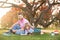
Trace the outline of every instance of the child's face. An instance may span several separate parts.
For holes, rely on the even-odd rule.
[[[26,26],[25,26],[27,30],[31,28],[30,27],[27,23]]]
[[[26,28],[28,31],[30,27],[27,26]]]

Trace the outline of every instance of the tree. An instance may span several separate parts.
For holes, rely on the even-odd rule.
[[[28,17],[31,24],[34,23],[36,27],[38,23],[39,24],[46,28],[47,27],[52,23],[55,22],[53,21],[57,19],[57,16],[56,15],[54,16],[53,17],[52,12],[54,12],[54,10],[52,10],[52,7],[56,5],[59,5],[60,3],[58,1],[52,0],[53,1],[47,0],[32,0],[32,2],[28,2],[31,0],[21,0],[24,4],[24,6],[20,6],[17,4],[7,2],[10,0],[5,0],[7,1],[0,1],[0,3],[3,3],[0,7],[4,8],[9,7],[13,7],[21,9],[24,11],[26,16]],[[10,4],[10,6],[4,6],[4,4]],[[19,4],[20,2],[21,1],[17,0]],[[16,0],[14,1],[15,2],[16,2]],[[60,20],[60,19],[59,18],[59,20]]]

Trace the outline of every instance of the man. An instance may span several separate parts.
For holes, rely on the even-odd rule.
[[[20,34],[24,34],[24,33],[25,28],[24,30],[25,26],[26,23],[29,24],[30,27],[32,27],[27,19],[24,18],[23,15],[18,15],[19,20],[11,27],[13,33]],[[27,34],[26,33],[26,35],[27,35]]]

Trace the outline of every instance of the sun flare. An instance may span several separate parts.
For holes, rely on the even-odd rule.
[[[0,20],[1,18],[2,17],[12,8],[0,8]]]

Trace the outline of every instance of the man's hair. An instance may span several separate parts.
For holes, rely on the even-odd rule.
[[[18,15],[23,15],[23,13],[18,13]]]
[[[17,16],[24,16],[21,14],[19,15]]]

